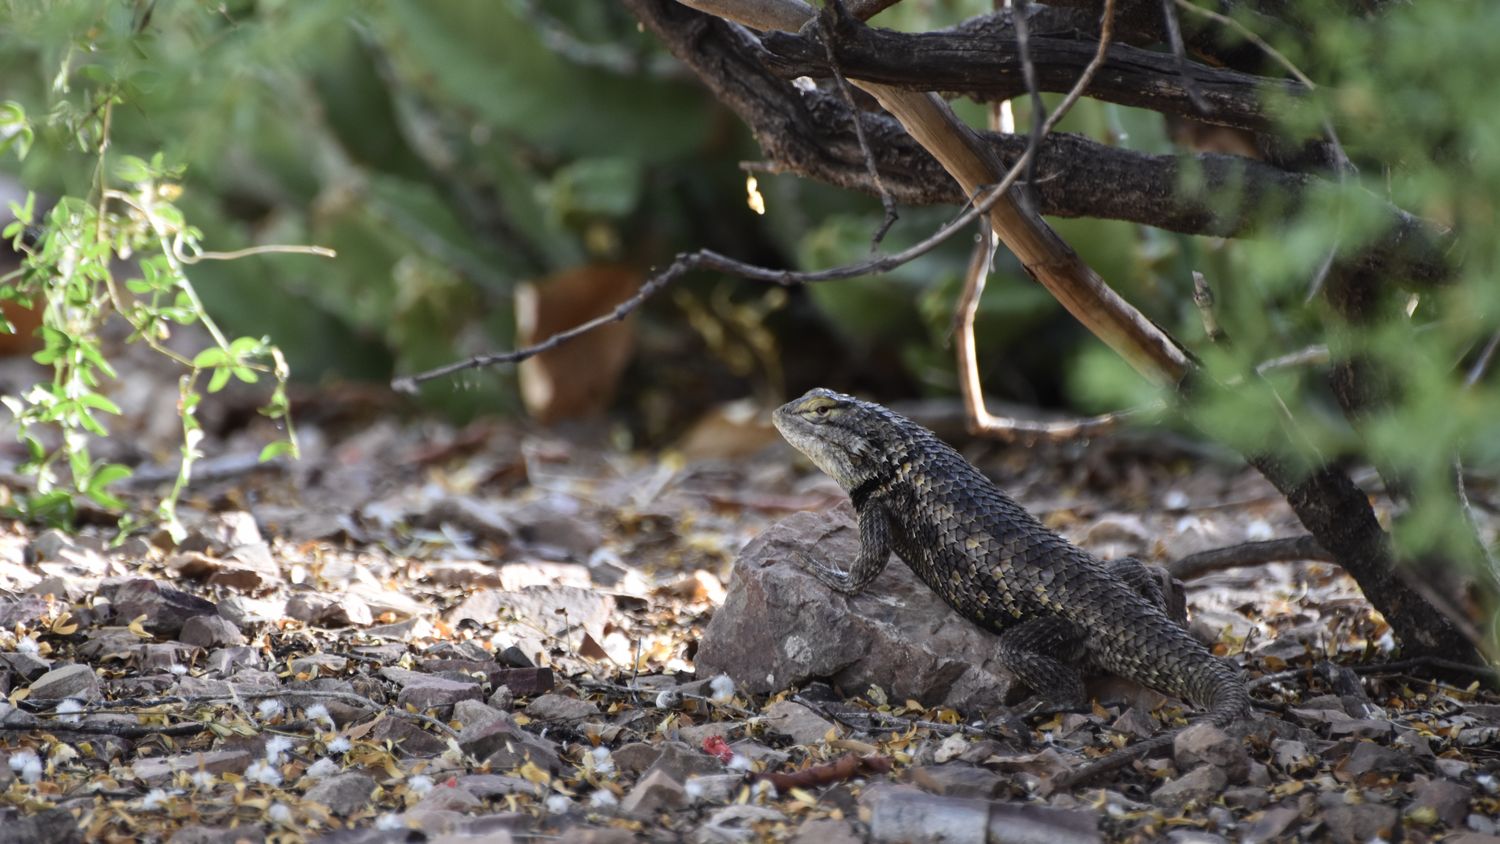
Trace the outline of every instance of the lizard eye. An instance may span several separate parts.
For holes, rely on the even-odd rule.
[[[810,404],[810,406],[804,407],[802,413],[807,416],[825,419],[829,416],[834,407],[833,403],[824,400],[820,400]]]

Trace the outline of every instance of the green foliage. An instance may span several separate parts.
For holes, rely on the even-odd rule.
[[[751,155],[739,135],[729,145],[709,134],[717,107],[679,69],[665,64],[661,46],[618,4],[559,4],[488,0],[447,2],[171,3],[0,0],[0,67],[10,96],[32,114],[78,118],[80,109],[53,82],[82,86],[106,79],[128,104],[116,111],[111,134],[121,150],[163,150],[167,160],[186,165],[181,208],[224,252],[266,241],[328,244],[342,256],[335,262],[286,259],[268,273],[260,262],[215,262],[192,270],[205,306],[230,334],[270,335],[297,365],[298,378],[353,377],[378,380],[511,343],[513,285],[597,259],[648,264],[662,251],[702,244],[704,185],[734,175],[733,162]],[[91,168],[57,122],[37,121],[38,140],[17,175],[44,196],[89,194]],[[515,408],[511,370],[499,370],[457,383],[432,384],[423,405],[463,414]],[[543,19],[578,41],[575,54],[561,55],[543,35]],[[0,111],[0,144],[18,136]]]
[[[1331,124],[1358,171],[1341,177],[1326,172],[1297,208],[1272,195],[1257,210],[1258,236],[1222,244],[1184,239],[1181,264],[1172,269],[1181,306],[1173,312],[1147,307],[1149,315],[1192,344],[1210,379],[1230,389],[1200,392],[1185,410],[1196,426],[1247,452],[1274,452],[1304,468],[1347,459],[1372,462],[1408,488],[1408,502],[1393,521],[1393,533],[1407,560],[1436,553],[1471,566],[1484,593],[1495,580],[1491,564],[1478,553],[1454,488],[1455,470],[1492,479],[1500,468],[1500,396],[1491,370],[1468,383],[1481,351],[1500,330],[1500,243],[1492,236],[1500,195],[1500,91],[1491,81],[1499,66],[1488,35],[1500,24],[1500,8],[1490,3],[1382,4],[1376,14],[1350,14],[1346,3],[1312,1],[1291,5],[1286,14],[1318,23],[1308,31],[1276,25],[1271,17],[1243,16],[1240,23],[1274,45],[1321,87],[1302,107],[1282,109],[1291,116],[1280,129],[1287,139],[1319,139]],[[1313,288],[1328,260],[1351,260],[1391,239],[1389,203],[1420,216],[1435,230],[1451,229],[1459,246],[1448,253],[1454,276],[1438,287],[1414,287],[1394,266],[1365,278],[1356,318],[1345,318],[1323,296],[1336,276]],[[1354,431],[1330,393],[1326,362],[1256,372],[1265,361],[1325,343],[1333,360],[1366,358],[1393,400],[1362,413]],[[1205,343],[1185,282],[1193,269],[1205,272],[1217,296],[1217,315],[1232,344]],[[1094,391],[1109,380],[1097,361],[1074,383]],[[1240,190],[1228,190],[1211,201],[1230,209],[1243,200]],[[1285,72],[1267,57],[1267,73]],[[1183,189],[1197,190],[1191,173]]]
[[[33,355],[37,363],[53,368],[51,381],[0,399],[14,416],[29,457],[18,469],[36,479],[35,493],[20,500],[16,515],[52,522],[69,522],[76,492],[103,508],[119,511],[126,506],[109,488],[133,474],[127,466],[93,459],[89,442],[109,435],[100,416],[118,416],[122,410],[104,393],[105,381],[117,377],[102,340],[105,323],[116,314],[130,326],[131,336],[183,366],[177,405],[183,431],[180,468],[172,490],[158,505],[157,514],[174,537],[184,534],[176,515],[176,503],[188,483],[203,435],[195,414],[204,393],[199,380],[207,374],[207,393],[219,392],[233,379],[254,384],[267,372],[276,382],[262,413],[283,423],[286,439],[267,448],[262,457],[297,453],[286,391],[289,369],[280,351],[265,338],[243,337],[230,341],[210,318],[184,268],[209,256],[200,247],[202,232],[188,224],[176,204],[182,168],[168,166],[163,155],[107,157],[111,117],[121,100],[112,90],[87,95],[93,109],[57,108],[51,121],[82,120],[66,127],[71,138],[98,149],[92,200],[65,195],[44,216],[38,212],[35,193],[10,207],[14,219],[0,233],[23,258],[20,268],[0,278],[0,299],[40,310],[42,348]],[[203,324],[215,344],[188,360],[164,345],[177,325]],[[116,266],[132,259],[139,276],[119,279]],[[10,102],[3,110],[25,124],[25,110]]]

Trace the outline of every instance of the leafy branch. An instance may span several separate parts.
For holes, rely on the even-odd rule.
[[[67,523],[79,494],[109,510],[125,510],[124,503],[109,488],[133,474],[129,466],[93,459],[90,442],[109,435],[100,415],[121,415],[121,409],[103,392],[104,381],[118,377],[100,338],[111,315],[119,315],[131,329],[127,342],[140,341],[182,368],[176,410],[182,422],[181,460],[170,492],[157,504],[156,515],[176,539],[184,534],[176,506],[189,481],[205,433],[195,414],[205,394],[219,392],[235,380],[254,385],[268,375],[275,386],[259,412],[280,424],[285,435],[261,450],[261,461],[299,453],[286,392],[290,369],[281,351],[266,337],[227,337],[207,312],[185,269],[196,262],[272,252],[291,252],[332,257],[333,251],[316,247],[261,246],[226,254],[202,249],[203,231],[189,225],[176,203],[182,194],[183,168],[170,166],[159,151],[148,160],[131,155],[108,158],[111,117],[119,96],[105,91],[69,128],[69,135],[96,158],[92,201],[66,195],[45,213],[38,212],[35,194],[10,206],[14,219],[0,233],[23,258],[20,268],[0,278],[0,299],[40,310],[41,349],[32,357],[52,369],[52,378],[17,395],[0,397],[15,416],[29,457],[19,469],[35,479],[35,492],[17,500],[16,516]],[[21,105],[0,103],[0,151],[10,145],[23,158],[36,135]],[[190,358],[166,346],[174,327],[202,324],[212,343]],[[69,110],[55,110],[53,121],[68,120]],[[131,268],[121,282],[120,267]],[[121,186],[111,187],[110,172]]]

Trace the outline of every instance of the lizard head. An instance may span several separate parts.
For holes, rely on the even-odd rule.
[[[848,491],[882,471],[885,448],[878,438],[887,426],[883,408],[825,388],[815,388],[799,398],[787,403],[773,412],[773,423],[785,439]]]

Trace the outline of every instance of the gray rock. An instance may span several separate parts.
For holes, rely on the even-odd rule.
[[[1227,789],[1222,796],[1225,804],[1231,807],[1252,811],[1258,810],[1269,804],[1270,796],[1264,787],[1248,785]]]
[[[567,725],[575,725],[587,719],[600,717],[600,710],[591,702],[561,695],[548,693],[539,696],[526,707],[526,714],[537,720],[549,723]]]
[[[207,600],[161,584],[152,579],[136,578],[117,584],[109,595],[116,618],[122,623],[127,623],[140,616],[145,616],[142,626],[154,633],[171,636],[178,635],[189,617],[216,615],[216,606]]]
[[[620,803],[620,812],[643,819],[649,818],[660,812],[681,808],[688,804],[688,796],[682,784],[662,770],[653,770],[641,778],[639,782],[627,793]]]
[[[1177,809],[1191,802],[1205,802],[1218,796],[1224,789],[1227,783],[1227,776],[1223,770],[1211,765],[1204,765],[1165,783],[1154,791],[1151,798],[1156,805]]]
[[[861,844],[862,840],[856,833],[848,821],[829,818],[814,818],[803,822],[798,828],[790,844]]]
[[[943,796],[988,799],[994,796],[1004,781],[1001,777],[983,768],[960,762],[949,763],[912,768],[909,772],[910,780],[927,792]]]
[[[131,767],[132,773],[147,785],[160,785],[169,781],[180,771],[195,772],[200,770],[216,775],[228,772],[241,773],[251,764],[252,756],[248,750],[220,750],[200,753],[190,753],[167,757],[153,757],[136,761]]]
[[[560,769],[561,761],[555,744],[524,731],[509,713],[500,713],[499,717],[483,723],[467,725],[461,730],[457,741],[463,751],[489,764],[492,770],[508,770],[519,766],[530,760],[542,768],[554,772]]]
[[[505,685],[497,686],[487,702],[489,706],[495,709],[503,711],[511,711],[514,707],[515,701],[515,697],[514,693],[510,687]]]
[[[257,826],[242,824],[235,827],[216,827],[201,825],[192,825],[179,828],[168,840],[168,844],[261,844],[265,839],[264,832]]]
[[[1377,803],[1345,804],[1327,806],[1323,811],[1323,821],[1326,826],[1329,840],[1342,844],[1363,844],[1377,838],[1389,841],[1393,839],[1399,820],[1398,811],[1393,807]]]
[[[331,654],[319,653],[313,653],[292,658],[288,665],[294,675],[307,674],[317,677],[323,677],[344,672],[348,666],[348,658]]]
[[[4,818],[5,840],[14,844],[72,844],[83,841],[82,821],[66,808],[59,807],[38,812],[34,815]]]
[[[736,563],[724,605],[716,611],[703,636],[695,662],[700,676],[727,673],[744,693],[765,694],[825,677],[846,688],[863,689],[876,684],[897,699],[913,698],[925,703],[984,709],[1001,706],[1013,683],[999,663],[994,637],[958,616],[904,565],[891,563],[864,594],[852,598],[836,595],[792,562],[794,555],[806,555],[817,563],[847,566],[859,550],[858,532],[845,508],[831,513],[798,513],[766,530],[742,551]]]
[[[685,791],[692,802],[716,804],[728,803],[735,799],[745,782],[745,777],[741,774],[725,774],[690,776],[684,783]]]
[[[682,782],[692,775],[707,775],[724,773],[724,766],[718,759],[680,742],[666,742],[661,745],[659,755],[643,776],[648,776],[661,771],[677,781]]]
[[[102,697],[99,680],[91,666],[83,664],[69,664],[50,670],[33,680],[30,686],[30,700],[61,700],[70,698],[85,701],[96,701]]]
[[[453,720],[457,721],[460,727],[475,726],[487,723],[503,716],[503,712],[476,700],[461,700],[454,705]]]
[[[244,668],[259,668],[261,664],[261,654],[259,650],[245,646],[233,646],[219,649],[210,652],[204,663],[205,667],[209,672],[223,675],[232,674]]]
[[[23,680],[28,681],[33,680],[47,672],[51,667],[51,663],[29,653],[15,652],[0,653],[0,669],[8,670]]]
[[[1190,726],[1175,736],[1173,743],[1174,761],[1179,771],[1189,771],[1204,764],[1211,765],[1222,770],[1230,783],[1244,783],[1249,771],[1250,758],[1242,743],[1221,729],[1205,722],[1200,722]]]
[[[448,748],[446,742],[421,729],[411,722],[401,719],[383,716],[366,735],[375,742],[390,741],[406,756],[417,757],[429,757],[436,756]]]
[[[1094,844],[1101,840],[1098,830],[1099,814],[1092,810],[1069,810],[1040,805],[997,802],[930,795],[909,786],[880,783],[867,787],[860,798],[862,818],[868,810],[869,840],[883,844],[901,842],[943,842],[947,844],[986,844],[990,842],[1048,842],[1052,844]]]
[[[425,811],[451,811],[465,813],[472,813],[484,807],[483,801],[468,791],[460,787],[439,786],[434,788],[420,800],[415,809]]]
[[[1421,783],[1416,789],[1415,798],[1407,811],[1409,815],[1413,810],[1430,809],[1441,822],[1451,827],[1459,827],[1468,813],[1468,806],[1474,794],[1469,787],[1450,780],[1434,779]]]
[[[329,626],[368,626],[373,623],[373,614],[365,601],[354,595],[306,591],[301,591],[288,598],[285,610],[287,616],[307,623]]]
[[[403,687],[397,697],[397,704],[403,706],[411,705],[420,711],[444,707],[450,707],[462,700],[482,701],[483,695],[481,685],[473,682],[459,682],[432,675],[418,675]]]
[[[827,734],[834,726],[832,722],[820,716],[804,705],[791,701],[783,700],[772,704],[766,708],[762,722],[770,733],[785,736],[796,744],[813,746],[822,744]]]
[[[735,805],[716,810],[692,835],[690,840],[696,844],[736,844],[755,839],[755,824],[776,823],[786,820],[784,814],[768,807],[751,805]]]
[[[305,799],[324,805],[335,815],[349,815],[364,808],[369,805],[376,785],[373,779],[364,773],[351,771],[328,778],[311,787],[306,793]]]
[[[184,643],[206,649],[213,647],[245,645],[246,639],[239,629],[228,619],[215,615],[193,616],[185,622],[178,638]]]
[[[1301,817],[1301,812],[1297,807],[1290,805],[1281,805],[1267,810],[1244,831],[1242,841],[1246,844],[1261,844],[1265,842],[1282,840],[1284,831]]]
[[[1373,773],[1378,776],[1399,775],[1412,772],[1418,769],[1419,765],[1409,754],[1396,749],[1369,742],[1358,742],[1350,751],[1347,756],[1334,767],[1334,777],[1342,782],[1357,782],[1366,775]]]
[[[612,757],[621,773],[627,775],[635,775],[648,769],[661,755],[662,750],[661,746],[642,742],[633,742],[622,746],[612,752]]]
[[[510,794],[527,794],[536,797],[544,796],[547,791],[546,787],[517,776],[493,774],[472,774],[459,777],[457,785],[480,799],[491,799],[500,798]]]

